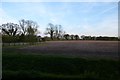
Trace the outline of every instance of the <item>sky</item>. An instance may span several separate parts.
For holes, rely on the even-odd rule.
[[[9,22],[18,23],[19,20],[23,19],[28,20],[32,20],[38,23],[41,34],[39,34],[43,36],[45,31],[46,27],[48,27],[48,23],[53,23],[54,25],[58,24],[62,25],[63,30],[67,33],[72,34],[84,35],[91,36],[118,36],[118,3],[116,2],[3,2],[1,3],[0,11],[0,15],[2,15],[2,18],[0,18],[0,24],[6,23]]]

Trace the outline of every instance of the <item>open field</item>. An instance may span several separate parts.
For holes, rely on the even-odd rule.
[[[118,58],[117,53],[118,55],[117,51],[118,43],[114,41],[68,41],[50,41],[41,44],[29,46],[28,45],[24,46],[17,46],[3,47],[3,80],[11,80],[9,79],[16,80],[20,80],[24,79],[29,80],[51,80],[49,79],[61,80],[65,79],[66,80],[120,80],[119,73],[119,65],[120,61],[115,59],[116,58]]]
[[[40,54],[45,55],[56,55],[67,56],[82,57],[97,58],[106,58],[117,59],[118,57],[118,42],[116,41],[48,41],[50,42],[43,43],[42,47],[41,45],[39,46],[32,46],[21,48],[19,49],[25,51],[26,55],[28,53],[29,55],[32,51],[33,54],[42,55]]]

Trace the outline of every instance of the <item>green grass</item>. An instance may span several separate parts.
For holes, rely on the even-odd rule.
[[[120,80],[119,73],[119,65],[120,61],[112,60],[97,60],[77,58],[67,57],[54,56],[34,55],[25,55],[23,52],[23,51],[18,50],[18,47],[10,47],[8,48],[3,48],[3,80],[11,79],[14,80],[19,80],[23,79],[34,80],[32,79],[37,80],[35,79],[44,80],[56,79],[59,80],[63,79],[74,80]]]

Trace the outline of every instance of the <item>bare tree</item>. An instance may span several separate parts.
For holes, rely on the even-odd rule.
[[[46,34],[49,34],[51,39],[53,40],[53,38],[59,39],[63,37],[64,31],[62,30],[62,26],[60,25],[54,25],[51,23],[48,24],[48,26],[50,27],[46,28]]]
[[[54,37],[57,38],[59,37],[59,32],[58,25],[55,25]]]
[[[10,23],[6,23],[8,24],[3,24],[0,26],[2,30],[2,34],[9,35],[9,36],[13,36],[17,35],[19,29],[19,25],[18,24]]]
[[[63,34],[64,36],[64,32],[62,26],[63,25],[58,25],[59,29],[58,27],[59,31],[58,29],[58,38],[62,38]]]
[[[36,34],[38,30],[37,31],[38,26],[39,25],[35,22],[31,20],[25,20],[23,19],[19,21],[19,26],[20,24],[22,34],[25,35],[35,35]]]
[[[55,30],[54,25],[51,23],[48,24],[48,26],[50,27],[46,28],[46,33],[47,35],[48,33],[53,41],[53,38]]]
[[[60,25],[56,25],[55,28],[55,33],[54,33],[56,38],[59,39],[61,38],[63,33],[62,26]]]
[[[35,22],[30,20],[26,20],[27,30],[27,35],[35,35],[37,33],[38,29],[36,28],[38,28],[38,24]]]
[[[24,35],[28,32],[27,31],[26,21],[23,19],[19,21],[19,24],[21,28],[22,35]]]

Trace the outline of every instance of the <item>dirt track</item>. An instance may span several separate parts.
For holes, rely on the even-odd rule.
[[[116,41],[48,41],[50,42],[46,42],[42,45],[38,46],[32,46],[23,48],[20,50],[24,50],[27,53],[37,54],[48,55],[62,55],[67,56],[65,55],[70,56],[85,57],[94,57],[98,58],[96,57],[109,58],[114,58],[114,59],[118,58],[118,42]]]

